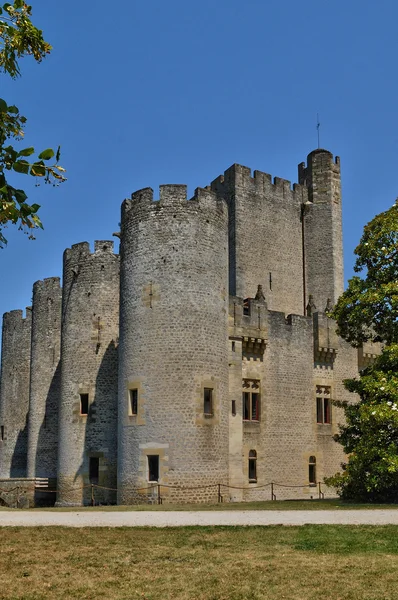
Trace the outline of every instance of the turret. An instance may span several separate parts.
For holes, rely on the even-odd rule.
[[[311,294],[316,307],[325,307],[329,298],[333,305],[343,291],[342,211],[341,202],[340,158],[333,159],[333,155],[327,150],[318,149],[309,154],[307,160],[307,167],[304,162],[299,165],[299,182],[308,188],[308,201],[302,204],[301,218],[303,237],[304,271],[305,288],[304,293],[304,308]]]
[[[228,216],[226,203],[209,190],[198,189],[193,200],[187,200],[186,186],[170,185],[160,187],[160,201],[153,201],[153,191],[148,188],[135,193],[122,207],[121,252],[121,295],[119,365],[119,440],[118,473],[119,503],[130,503],[148,487],[162,485],[161,492],[165,499],[185,501],[215,500],[218,483],[228,482],[228,365],[227,342],[228,258]],[[203,489],[179,491],[166,485],[199,488]]]
[[[37,477],[56,478],[57,460],[58,424],[58,409],[60,390],[60,347],[62,291],[59,278],[49,278],[42,281],[37,281],[33,287],[32,324],[31,359],[29,414],[28,443],[28,477]]]
[[[59,422],[58,467],[58,505],[77,505],[91,502],[90,485],[98,485],[102,488],[94,488],[96,502],[115,502],[117,449],[116,438],[117,368],[118,317],[119,311],[119,257],[113,253],[113,242],[96,240],[93,254],[87,243],[76,244],[64,252],[61,351],[62,360],[61,371],[61,392]]]
[[[21,310],[15,310],[4,314],[3,320],[1,368],[0,397],[0,477],[8,478],[26,477],[27,471],[28,410],[29,406],[30,351],[31,345],[31,308],[28,307],[25,319]]]

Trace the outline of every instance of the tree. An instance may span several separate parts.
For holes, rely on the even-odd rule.
[[[13,146],[10,140],[21,141],[24,135],[24,128],[27,120],[15,105],[8,105],[5,100],[0,99],[0,248],[7,243],[2,230],[10,223],[16,224],[33,239],[32,229],[43,226],[37,213],[40,207],[37,203],[30,205],[27,201],[27,195],[24,190],[15,188],[7,179],[7,171],[13,171],[20,174],[43,178],[46,183],[57,185],[65,180],[63,168],[58,164],[60,156],[60,148],[55,152],[50,148],[41,152],[34,159],[35,151],[33,147],[18,149]],[[34,26],[31,20],[31,7],[22,0],[15,0],[11,3],[5,3],[0,9],[0,71],[14,79],[20,75],[19,58],[30,55],[39,63],[51,50],[51,46],[44,39],[41,31]]]
[[[398,500],[398,205],[394,204],[389,210],[376,216],[365,228],[359,244],[355,250],[357,257],[354,269],[356,273],[362,273],[363,277],[356,276],[350,279],[348,287],[339,299],[330,315],[337,320],[337,332],[356,348],[367,341],[382,342],[384,346],[381,354],[372,365],[361,372],[359,379],[351,379],[344,382],[346,389],[359,395],[360,399],[357,403],[336,402],[345,412],[346,424],[340,426],[340,431],[336,438],[348,455],[348,462],[342,465],[344,471],[324,480],[327,484],[336,487],[340,496],[347,500],[390,502]]]

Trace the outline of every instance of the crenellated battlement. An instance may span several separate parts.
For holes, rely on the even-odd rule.
[[[17,309],[4,313],[3,318],[3,328],[12,326],[13,325],[15,326],[31,320],[32,311],[32,307],[26,307],[25,312],[25,316],[23,310]]]
[[[33,293],[35,294],[36,292],[50,290],[55,289],[53,288],[61,289],[60,281],[60,277],[52,277],[48,278],[44,278],[46,279],[36,281],[33,285]]]
[[[272,177],[271,174],[257,170],[252,173],[251,168],[237,164],[234,164],[221,175],[211,182],[211,188],[214,192],[225,196],[235,188],[242,188],[253,191],[254,193],[264,195],[264,197],[277,196],[287,198],[295,199],[295,191],[297,184],[292,185],[291,181],[280,177]]]
[[[72,247],[65,250],[64,255],[64,260],[68,261],[71,260],[74,262],[78,262],[86,260],[89,257],[101,255],[108,255],[110,254],[116,257],[119,255],[114,254],[114,242],[110,240],[95,240],[94,243],[94,250],[95,251],[91,252],[89,242],[82,242],[72,245]]]
[[[214,191],[209,188],[196,188],[193,197],[188,199],[186,184],[167,184],[159,186],[159,199],[154,199],[154,192],[152,188],[146,188],[137,191],[132,194],[130,199],[126,199],[122,205],[122,218],[127,215],[133,210],[139,208],[140,214],[147,206],[151,212],[154,208],[158,211],[164,208],[170,208],[182,210],[195,210],[199,207],[205,209],[212,210],[216,207],[227,212],[227,207],[224,201]]]

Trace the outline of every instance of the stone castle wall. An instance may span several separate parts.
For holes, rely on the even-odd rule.
[[[0,391],[0,477],[26,477],[27,473],[28,414],[29,402],[30,356],[31,325],[32,319],[31,308],[26,308],[26,318],[19,309],[4,314],[3,319],[2,348],[2,361]]]
[[[30,381],[28,436],[27,476],[31,478],[38,477],[57,478],[58,407],[60,390],[60,349],[62,292],[59,278],[50,278],[35,283],[33,288]]]
[[[99,473],[94,482],[111,490],[96,494],[98,501],[115,502],[116,475],[117,447],[117,345],[119,326],[119,257],[113,253],[113,242],[96,240],[94,253],[90,252],[89,243],[76,244],[64,252],[62,319],[61,352],[62,357],[59,425],[58,480],[59,493],[57,500],[59,505],[76,505],[90,501],[91,493],[90,486],[90,459],[99,459]],[[88,395],[87,414],[81,405]]]
[[[354,401],[341,382],[378,354],[378,348],[363,348],[359,353],[336,336],[334,324],[324,312],[328,300],[335,302],[343,286],[341,215],[340,164],[328,151],[318,149],[299,168],[299,183],[291,187],[290,182],[235,164],[207,188],[197,190],[193,199],[187,200],[185,185],[160,186],[160,199],[154,202],[151,188],[138,191],[122,205],[120,265],[112,242],[97,241],[93,253],[86,242],[65,250],[62,291],[57,277],[34,285],[32,329],[30,310],[24,320],[20,310],[5,314],[3,322],[2,370],[0,386],[0,477],[58,477],[58,505],[90,504],[93,490],[96,503],[155,501],[160,483],[163,501],[216,501],[219,483],[224,501],[271,499],[269,483],[274,481],[277,498],[317,496],[318,487],[309,485],[309,461],[316,457],[316,482],[335,472],[344,458],[339,445],[332,441],[343,413],[333,406],[331,422],[317,423],[317,392],[328,390],[331,399]],[[259,414],[247,418],[242,396],[247,390],[260,396]],[[210,409],[203,400],[211,393]]]
[[[134,488],[148,487],[148,456],[159,456],[160,479],[163,484],[177,486],[205,486],[228,480],[228,369],[227,346],[228,256],[227,206],[213,192],[198,189],[193,200],[187,201],[185,186],[161,186],[159,201],[153,202],[152,189],[142,190],[123,203],[121,241],[121,303],[119,405],[119,503],[131,502]],[[215,495],[215,487],[183,493],[183,499],[204,500]],[[212,390],[212,414],[205,415],[203,404],[204,387]],[[138,390],[138,414],[133,415],[129,403],[129,390]],[[178,500],[178,490],[163,488],[163,494]]]

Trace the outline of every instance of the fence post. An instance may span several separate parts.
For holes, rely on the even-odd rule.
[[[94,489],[94,484],[91,484],[91,506],[95,506]]]
[[[275,483],[271,482],[271,499],[272,501],[276,500],[276,497],[274,493],[274,484]]]
[[[319,500],[324,499],[324,494],[321,489],[321,482],[318,482],[319,490]]]
[[[220,482],[219,484],[218,482],[218,503],[222,503],[221,486]]]
[[[160,489],[161,487],[159,483],[157,486],[158,503],[158,505],[161,505],[162,503],[161,493],[161,489]]]

